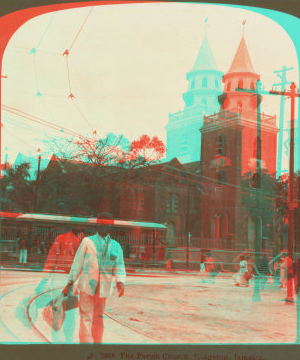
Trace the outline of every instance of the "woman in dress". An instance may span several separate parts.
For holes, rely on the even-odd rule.
[[[200,277],[202,277],[202,280],[204,278],[206,274],[205,273],[205,263],[206,257],[204,252],[201,252],[200,263]],[[205,280],[202,281],[205,282]]]
[[[238,272],[233,276],[233,280],[234,280],[236,286],[249,286],[248,284],[248,280],[246,280],[245,275],[248,271],[247,265],[247,261],[246,261],[244,256],[240,256],[240,262],[239,264],[240,268]]]
[[[286,288],[287,280],[287,269],[286,262],[284,258],[281,258],[280,263],[280,280],[281,288]]]

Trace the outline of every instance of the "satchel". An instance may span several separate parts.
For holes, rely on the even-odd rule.
[[[52,329],[58,332],[61,328],[65,319],[65,311],[71,310],[78,307],[78,296],[68,296],[66,297],[62,294],[57,297],[49,302],[43,311],[43,318]]]

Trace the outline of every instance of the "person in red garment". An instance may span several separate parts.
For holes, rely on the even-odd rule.
[[[124,293],[124,283],[126,275],[122,249],[121,245],[110,237],[110,223],[112,219],[111,214],[106,213],[98,214],[98,218],[106,220],[106,225],[102,224],[97,227],[97,234],[84,238],[75,256],[73,264],[70,271],[68,283],[62,293],[68,295],[73,284],[75,283],[80,293],[79,300],[80,323],[79,334],[79,339],[81,343],[102,343],[104,329],[103,316],[107,297],[112,294],[114,280],[120,298]]]
[[[294,277],[294,273],[293,260],[290,252],[288,252],[288,254],[286,258],[285,259],[287,271],[287,294],[286,301],[291,301],[295,300],[293,299]]]
[[[207,282],[212,283],[214,283],[215,282],[214,277],[214,260],[212,256],[211,252],[208,252],[206,256],[205,269],[206,274],[207,272]]]
[[[62,270],[69,273],[76,253],[83,238],[84,238],[84,234],[82,229],[82,225],[74,225],[70,231],[64,234],[58,235],[55,240],[49,251],[47,259],[43,270],[51,273],[57,270]]]
[[[64,234],[58,235],[50,248],[44,268],[44,276],[39,285],[37,286],[36,291],[39,294],[46,291],[44,298],[48,298],[49,303],[52,303],[52,310],[55,305],[54,300],[61,294],[60,285],[61,271],[69,273],[76,253],[84,236],[82,225],[76,224],[72,226],[70,231]],[[75,314],[71,312],[69,314],[69,321],[63,323],[63,330],[65,341],[62,338],[62,334],[54,330],[55,326],[55,318],[52,319],[52,327],[51,332],[52,338],[52,342],[57,343],[65,342],[68,343],[72,343],[75,329]],[[76,289],[72,288],[72,295]]]

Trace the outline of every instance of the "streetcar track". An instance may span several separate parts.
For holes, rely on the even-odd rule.
[[[106,317],[115,322],[141,335],[145,337],[157,341],[155,342],[160,342],[159,340],[155,338],[150,335],[143,332],[134,328],[129,325],[125,324],[119,320],[110,315],[106,312],[103,312]],[[46,291],[42,293],[37,295],[33,298],[31,300],[28,307],[27,308],[27,312],[29,320],[31,321],[31,319],[29,313],[29,308],[32,303],[39,297],[46,294],[52,291]],[[51,343],[35,326],[32,322],[31,322],[34,328],[46,341]],[[79,316],[80,318],[80,314],[76,314]],[[56,289],[57,290],[60,288]]]
[[[0,316],[0,321],[1,323],[4,327],[15,339],[20,341],[20,340],[16,334],[3,322],[1,314],[2,314],[2,311],[1,311]],[[16,289],[11,290],[0,296],[0,301],[6,296],[15,291],[19,290],[19,289],[35,285],[35,283],[34,283],[30,285],[27,285],[20,287]],[[1,310],[1,308],[0,309]]]

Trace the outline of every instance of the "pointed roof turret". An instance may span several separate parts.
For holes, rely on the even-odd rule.
[[[199,70],[218,70],[218,68],[212,51],[207,37],[206,32],[203,41],[201,45],[194,65],[191,71],[191,72]]]
[[[250,57],[245,41],[244,36],[243,36],[241,40],[236,53],[233,61],[229,70],[227,74],[231,73],[246,72],[255,73]]]

